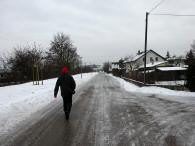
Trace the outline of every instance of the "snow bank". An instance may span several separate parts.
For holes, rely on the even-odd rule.
[[[119,81],[122,87],[124,87],[124,89],[130,92],[134,92],[146,94],[151,94],[162,95],[158,97],[163,98],[165,98],[169,100],[179,101],[180,102],[191,103],[195,103],[195,92],[179,91],[172,90],[164,88],[152,86],[148,87],[139,87],[120,78],[110,75],[111,76]],[[163,95],[165,96],[162,96]]]
[[[18,85],[8,86],[4,87],[0,87],[0,136],[6,133],[14,127],[20,122],[29,117],[31,115],[30,114],[34,113],[50,103],[62,99],[58,97],[55,101],[53,95],[53,93],[55,84],[57,79],[55,78],[53,79],[45,80],[43,85],[32,85],[32,82],[27,83]],[[77,86],[78,87],[89,80],[97,74],[98,73],[88,73],[82,75],[82,80],[80,74],[76,75],[73,76],[76,82]],[[57,96],[60,96],[59,92]]]

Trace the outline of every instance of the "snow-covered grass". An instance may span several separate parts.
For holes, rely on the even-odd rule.
[[[52,102],[56,102],[56,100],[60,100],[60,91],[58,94],[58,98],[54,100],[54,96],[53,93],[55,84],[57,79],[55,78],[53,79],[49,79],[44,81],[44,85],[33,85],[32,82],[27,83],[18,85],[8,86],[4,87],[0,87],[0,136],[6,133],[13,128],[19,123],[30,116],[33,113],[41,109]],[[88,73],[86,74],[82,74],[82,80],[80,74],[76,75],[73,76],[76,82],[77,86],[78,87],[79,87],[84,83],[88,81],[98,73]]]
[[[177,101],[187,103],[195,103],[195,92],[179,91],[172,90],[164,88],[152,86],[148,87],[139,87],[122,79],[121,78],[110,75],[111,76],[119,81],[122,87],[124,87],[124,89],[130,92],[133,92],[147,94],[152,94],[161,95],[160,98],[165,98],[169,100]]]

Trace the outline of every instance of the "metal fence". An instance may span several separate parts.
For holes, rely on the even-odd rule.
[[[188,90],[184,85],[163,85],[149,84],[145,84],[142,82],[131,79],[124,77],[120,77],[123,79],[140,87],[148,86],[152,86],[161,87],[173,90],[185,91],[189,91]]]

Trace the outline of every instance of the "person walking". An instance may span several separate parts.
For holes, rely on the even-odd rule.
[[[66,120],[68,120],[72,105],[72,95],[75,94],[76,83],[75,83],[74,79],[69,73],[69,71],[67,67],[63,67],[61,71],[61,74],[57,80],[56,83],[54,90],[54,98],[56,98],[58,93],[59,88],[60,86],[61,94],[61,95],[63,99],[63,105],[66,118]]]

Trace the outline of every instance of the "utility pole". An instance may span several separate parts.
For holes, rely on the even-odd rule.
[[[146,59],[147,47],[147,40],[148,26],[148,18],[149,12],[146,12],[146,18],[145,22],[146,20],[145,27],[145,47],[144,60],[144,84],[146,84],[146,61],[147,57]]]

